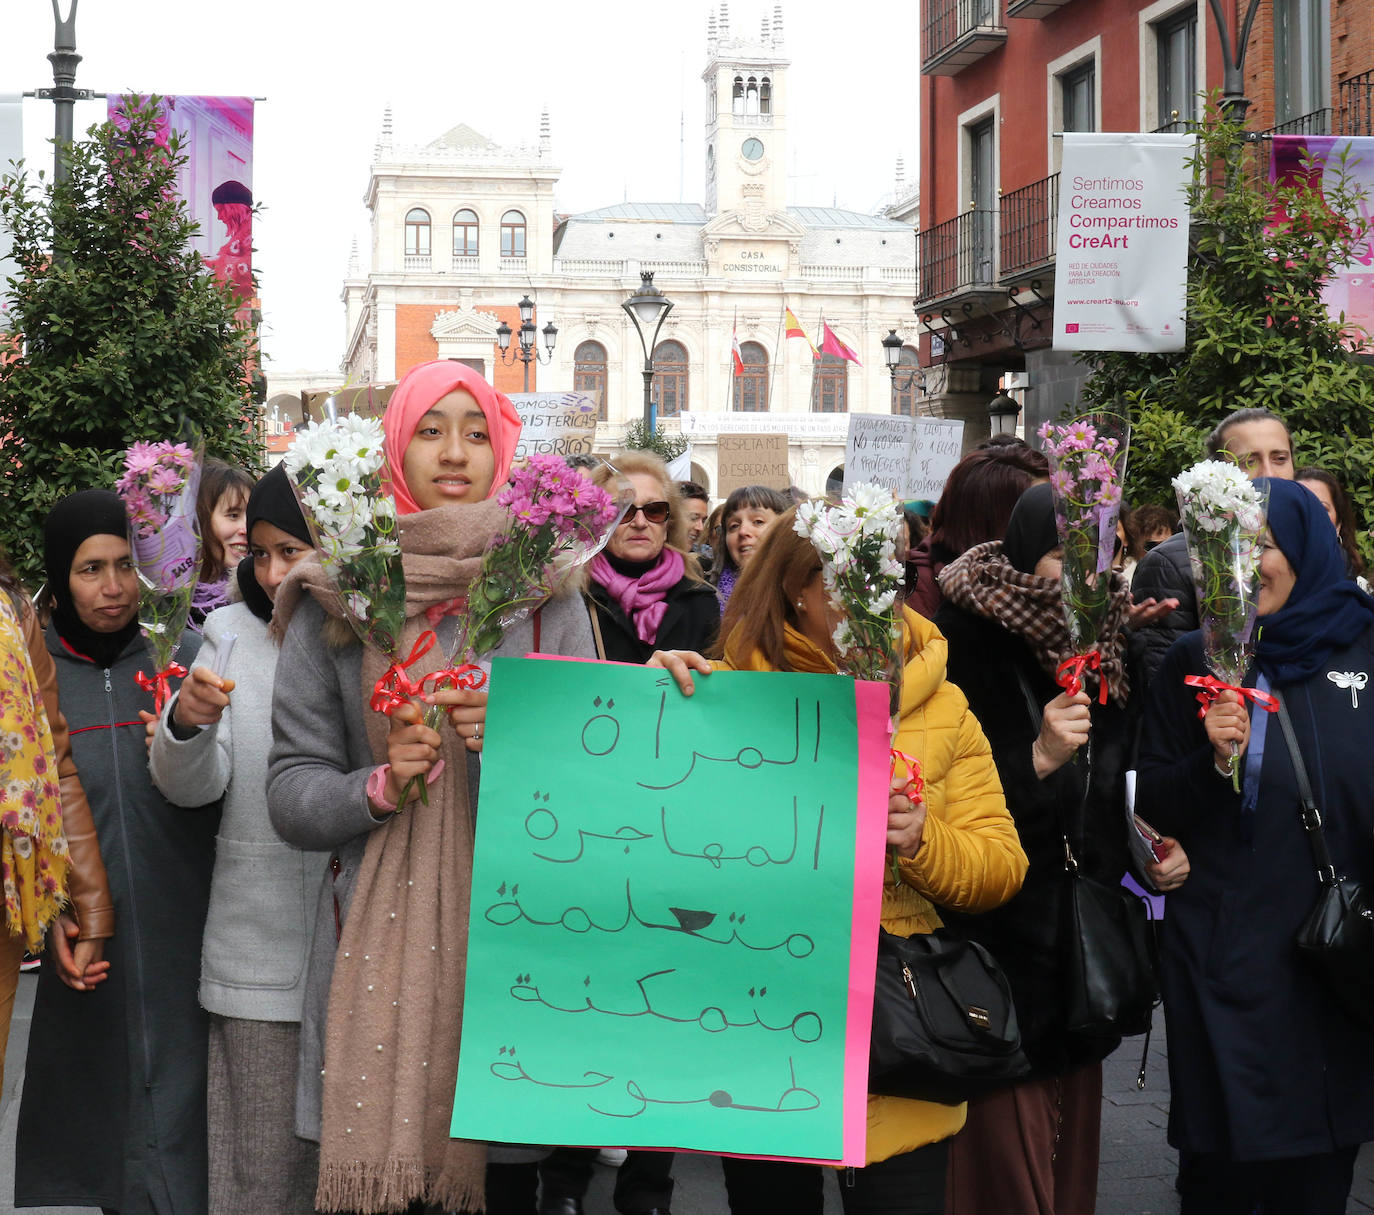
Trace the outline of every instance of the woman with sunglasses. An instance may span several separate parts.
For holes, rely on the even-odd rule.
[[[588,591],[601,658],[636,664],[645,662],[656,649],[705,651],[714,640],[720,622],[716,593],[701,577],[695,558],[688,551],[686,514],[679,489],[661,459],[651,453],[627,450],[612,458],[613,468],[603,465],[591,478],[604,487],[618,470],[634,486],[635,504],[614,532],[604,551],[591,562]]]

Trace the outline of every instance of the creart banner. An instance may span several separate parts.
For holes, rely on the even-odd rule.
[[[179,190],[200,230],[192,243],[221,281],[233,287],[240,301],[245,304],[255,295],[252,282],[252,245],[254,101],[249,97],[181,96],[161,97],[164,119],[160,130],[163,143],[172,129],[179,131],[186,160],[179,173]],[[111,95],[108,104],[109,117],[118,125],[122,120],[125,97]]]
[[[1172,351],[1182,349],[1186,338],[1186,264],[1190,224],[1186,197],[1195,138],[1192,134],[1065,133],[1059,187],[1054,309],[1056,350]]]
[[[451,1134],[457,1137],[516,1142],[656,1147],[861,1164],[865,1159],[867,1060],[885,837],[888,773],[887,688],[835,676],[719,672],[697,680],[696,694],[684,698],[664,672],[639,667],[544,659],[496,659],[493,666],[475,851],[464,1019]]]
[[[1355,189],[1364,193],[1358,204],[1358,214],[1349,217],[1357,226],[1362,242],[1348,264],[1335,268],[1322,293],[1331,320],[1341,324],[1341,316],[1352,331],[1348,339],[1351,346],[1361,346],[1374,331],[1374,249],[1371,245],[1371,208],[1374,204],[1374,137],[1275,135],[1272,140],[1270,180],[1289,185],[1305,182],[1320,193],[1325,185],[1344,172]]]

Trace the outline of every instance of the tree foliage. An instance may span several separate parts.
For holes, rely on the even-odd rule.
[[[113,486],[121,451],[134,441],[172,439],[189,422],[204,438],[207,453],[251,469],[261,464],[260,448],[250,426],[249,371],[254,349],[253,334],[236,319],[237,299],[210,272],[189,243],[198,230],[176,191],[177,168],[185,161],[176,132],[158,144],[158,105],[155,99],[128,110],[127,122],[100,124],[69,148],[70,177],[59,183],[23,171],[0,179],[0,221],[11,236],[19,274],[9,281],[12,348],[0,356],[0,487],[8,506],[0,521],[0,541],[23,576],[42,576],[41,522],[55,501],[78,489]]]
[[[684,453],[688,446],[688,439],[680,434],[670,434],[647,428],[641,419],[634,419],[627,427],[623,446],[628,449],[651,451],[668,463]]]
[[[1374,517],[1374,369],[1350,357],[1350,327],[1329,317],[1320,292],[1332,269],[1367,251],[1368,236],[1349,221],[1360,213],[1361,198],[1343,170],[1292,186],[1267,181],[1268,142],[1254,142],[1212,108],[1199,133],[1189,193],[1191,228],[1187,283],[1187,342],[1180,352],[1157,354],[1101,352],[1081,356],[1094,369],[1084,388],[1085,407],[1128,412],[1133,424],[1130,476],[1132,501],[1174,502],[1170,478],[1202,455],[1207,432],[1228,413],[1243,407],[1265,407],[1284,417],[1292,431],[1298,464],[1317,464],[1336,476],[1351,495],[1363,530]]]

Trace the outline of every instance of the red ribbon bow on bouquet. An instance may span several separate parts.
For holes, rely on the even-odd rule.
[[[924,788],[924,780],[919,762],[913,757],[906,753],[893,748],[890,752],[890,759],[893,776],[896,776],[898,763],[906,765],[909,777],[901,792],[913,803],[922,800]]]
[[[1234,691],[1244,700],[1248,700],[1271,713],[1278,711],[1279,703],[1275,697],[1256,688],[1243,687],[1226,683],[1210,675],[1203,676],[1193,675],[1185,677],[1184,681],[1187,686],[1199,689],[1196,699],[1201,706],[1198,712],[1199,719],[1204,718],[1208,710],[1224,691]]]
[[[449,686],[464,690],[475,690],[486,684],[487,674],[479,667],[471,663],[430,673],[417,680],[412,680],[407,673],[409,668],[432,649],[438,640],[433,630],[424,630],[416,640],[408,657],[401,661],[393,662],[376,682],[370,704],[371,710],[391,716],[397,708],[427,691]]]
[[[167,666],[150,677],[142,671],[136,672],[135,679],[139,687],[153,694],[155,715],[160,716],[170,694],[169,682],[170,678],[185,678],[188,673],[187,668],[172,660]]]
[[[1107,681],[1100,677],[1101,653],[1095,648],[1084,653],[1073,656],[1061,662],[1056,670],[1056,682],[1071,696],[1078,694],[1083,688],[1083,677],[1085,670],[1089,669],[1099,672],[1099,703],[1106,706],[1108,695]]]

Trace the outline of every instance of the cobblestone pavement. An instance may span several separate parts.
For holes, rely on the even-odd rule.
[[[1136,1089],[1143,1040],[1131,1038],[1105,1063],[1098,1215],[1172,1215],[1180,1209],[1173,1186],[1177,1157],[1165,1140],[1168,1107],[1167,1048],[1162,1016],[1158,1015],[1150,1046],[1145,1089]],[[0,1213],[13,1211],[13,1159],[17,1106],[36,978],[26,974],[20,978],[7,1057],[3,1097],[0,1104]],[[673,1207],[675,1215],[724,1215],[727,1211],[719,1167],[713,1157],[680,1155],[675,1166],[676,1190]],[[1374,1212],[1374,1149],[1367,1145],[1360,1157],[1347,1214]],[[611,1193],[614,1171],[599,1167],[585,1207],[589,1215],[612,1215]],[[827,1178],[825,1215],[841,1215],[837,1180]],[[90,1208],[30,1208],[38,1215],[86,1215]]]

